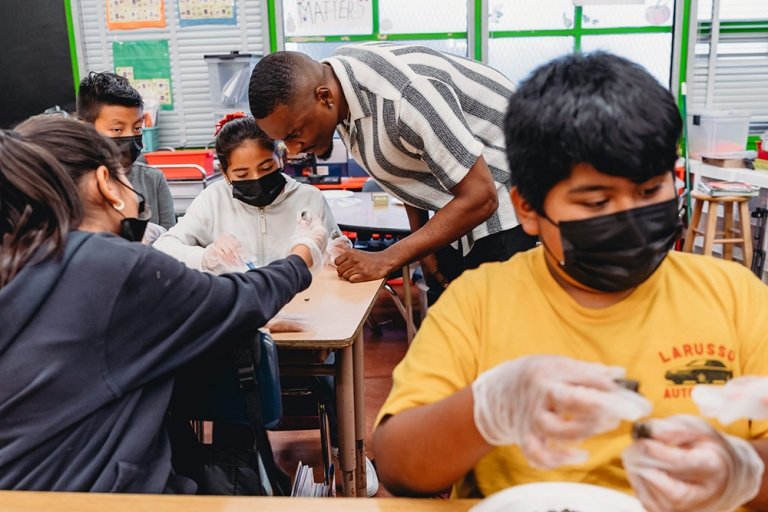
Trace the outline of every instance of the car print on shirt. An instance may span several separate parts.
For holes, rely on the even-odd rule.
[[[665,378],[676,384],[681,384],[686,381],[694,381],[701,384],[707,384],[719,381],[729,381],[733,376],[732,371],[726,367],[722,361],[711,359],[695,359],[687,364],[665,372]]]

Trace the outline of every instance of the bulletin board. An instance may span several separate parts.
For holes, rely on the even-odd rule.
[[[2,77],[0,81],[0,128],[8,128],[32,115],[41,113],[46,109],[55,105],[70,111],[75,109],[75,91],[64,1],[53,2],[49,0],[3,0],[3,14],[0,18],[0,32],[2,39]]]
[[[173,110],[173,102],[171,82],[171,69],[169,48],[167,40],[142,40],[140,41],[118,41],[113,43],[113,53],[115,73],[125,77],[141,95],[144,100],[151,98],[160,105],[161,110]]]

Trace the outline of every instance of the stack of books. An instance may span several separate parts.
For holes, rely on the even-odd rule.
[[[297,468],[291,493],[291,497],[331,497],[336,495],[334,464],[331,464],[325,477],[325,482],[315,482],[312,466],[304,465],[300,460]]]
[[[760,188],[758,186],[743,182],[737,181],[725,181],[706,178],[702,178],[697,186],[698,190],[714,197],[731,196],[758,196]]]

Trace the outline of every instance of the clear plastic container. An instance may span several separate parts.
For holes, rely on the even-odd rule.
[[[252,70],[260,59],[261,55],[247,54],[240,54],[237,50],[228,54],[214,55],[203,55],[208,66],[208,70],[212,105],[212,111],[217,115],[222,112],[227,113],[239,111],[249,113],[248,86]]]
[[[750,117],[749,113],[734,111],[703,110],[690,112],[688,116],[688,147],[689,155],[693,158],[700,158],[703,153],[721,153],[745,150],[747,141]]]
[[[158,127],[151,127],[147,128],[143,128],[142,132],[143,148],[143,152],[152,152],[157,150],[159,146],[158,139],[159,135],[158,131]]]

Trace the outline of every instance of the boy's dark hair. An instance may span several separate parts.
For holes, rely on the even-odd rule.
[[[224,123],[216,136],[215,143],[216,152],[223,170],[226,171],[229,165],[229,157],[232,152],[246,140],[252,140],[262,147],[273,152],[277,152],[277,147],[276,142],[269,138],[257,125],[253,117],[247,116],[232,119]]]
[[[143,104],[141,96],[130,84],[126,78],[110,72],[92,72],[80,81],[77,99],[77,112],[79,117],[88,122],[93,123],[99,115],[103,105],[114,105],[143,108]]]
[[[249,83],[249,107],[252,114],[256,119],[262,119],[268,116],[280,105],[290,105],[297,91],[297,85],[302,74],[302,64],[306,62],[307,56],[298,52],[280,51],[268,55],[261,59],[254,68]]]
[[[626,178],[638,183],[673,170],[677,156],[677,144],[681,131],[682,121],[672,94],[642,67],[623,58],[602,52],[587,54],[573,54],[552,61],[536,69],[519,87],[510,99],[504,125],[507,156],[511,173],[511,184],[517,187],[521,195],[537,212],[542,213],[545,196],[557,183],[569,177],[574,166],[580,163],[590,164],[602,173]]]

